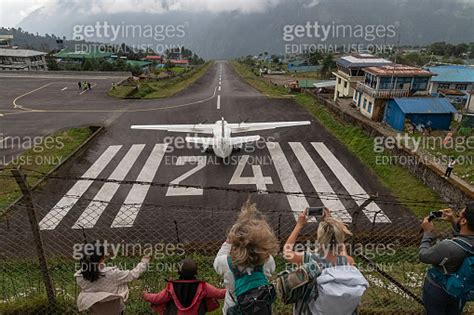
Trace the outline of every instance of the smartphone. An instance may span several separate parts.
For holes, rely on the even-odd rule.
[[[307,215],[310,216],[321,216],[323,215],[324,207],[309,207],[308,210]]]
[[[440,218],[442,217],[443,213],[442,211],[431,211],[429,217],[429,221],[432,221],[433,219]]]

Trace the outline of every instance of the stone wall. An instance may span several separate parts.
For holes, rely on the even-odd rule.
[[[474,192],[468,184],[454,178],[447,179],[443,177],[445,171],[439,165],[427,162],[425,157],[406,148],[400,149],[395,147],[390,153],[402,161],[411,161],[408,163],[398,163],[408,170],[417,178],[421,180],[424,184],[436,191],[446,202],[455,206],[461,206],[467,201],[474,200]],[[308,92],[317,102],[325,106],[335,115],[345,122],[358,126],[368,135],[372,137],[382,136],[384,137],[391,136],[395,136],[396,132],[386,129],[378,123],[369,120],[356,112],[353,108],[346,106],[342,106],[324,97]]]

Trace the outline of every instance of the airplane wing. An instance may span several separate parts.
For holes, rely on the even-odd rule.
[[[231,139],[231,143],[234,147],[235,146],[241,145],[246,143],[258,141],[260,138],[261,137],[257,135],[257,136],[239,137],[232,137]]]
[[[162,130],[172,132],[200,133],[212,134],[215,124],[175,124],[173,125],[132,125],[130,129],[151,130]]]
[[[211,147],[214,145],[214,141],[215,141],[213,137],[187,137],[185,138],[186,142],[191,143],[200,144],[206,146]]]
[[[253,131],[273,129],[285,127],[301,126],[305,125],[309,125],[312,123],[309,121],[296,121],[292,122],[274,122],[252,123],[232,123],[227,125],[232,129],[232,133],[237,133]]]

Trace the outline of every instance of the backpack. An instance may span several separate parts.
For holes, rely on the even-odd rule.
[[[314,303],[309,304],[311,314],[319,314],[344,315],[351,314],[356,310],[365,291],[369,287],[369,283],[358,269],[354,266],[348,264],[347,257],[338,255],[336,265],[323,269],[320,276],[316,278],[318,296]]]
[[[459,301],[459,307],[461,310],[466,301],[474,301],[474,246],[463,240],[458,238],[453,238],[452,241],[459,246],[466,252],[467,256],[457,271],[451,274],[446,274],[433,267],[428,270],[430,277],[446,291],[450,295]]]
[[[304,263],[300,266],[292,270],[285,270],[279,273],[274,282],[274,284],[278,298],[285,304],[294,304],[302,302],[304,304],[315,296],[313,288],[315,279],[321,272],[321,266],[315,261],[309,259],[305,252]]]
[[[236,301],[231,293],[230,295],[236,304],[227,310],[227,315],[268,315],[272,314],[272,305],[276,297],[274,286],[270,284],[263,271],[263,266],[255,267],[252,273],[240,272],[236,266],[233,266],[231,257],[229,255],[227,259],[229,267],[234,277],[235,285],[235,289]]]

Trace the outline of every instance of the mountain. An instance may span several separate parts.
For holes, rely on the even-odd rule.
[[[285,44],[324,44],[326,48],[330,44],[361,44],[423,45],[439,41],[455,43],[464,42],[474,42],[474,0],[416,0],[275,0],[255,1],[255,3],[265,3],[264,7],[246,11],[238,8],[216,10],[175,6],[180,0],[161,0],[159,10],[145,9],[96,6],[97,1],[66,1],[58,0],[49,2],[43,7],[29,14],[18,26],[25,30],[32,32],[54,34],[71,38],[74,33],[84,35],[86,26],[94,28],[91,37],[86,37],[88,41],[110,42],[118,44],[124,42],[130,45],[148,45],[159,53],[167,47],[183,45],[188,47],[204,58],[230,58],[267,51],[271,53],[284,53]],[[283,38],[283,30],[286,25],[300,25],[305,26],[307,22],[333,28],[340,27],[338,34],[332,33],[324,42],[321,37],[306,36],[287,43]],[[378,36],[374,41],[350,34],[342,32],[350,26],[353,30],[358,26],[367,34],[377,26],[382,28],[392,27],[394,31],[388,35]],[[112,36],[104,37],[94,27],[98,23],[116,27],[120,32],[116,38]],[[162,40],[161,26],[167,26],[168,30],[175,29],[174,35]],[[145,35],[145,27],[152,28],[153,38]],[[197,6],[204,1],[197,1]],[[176,28],[182,29],[180,34]],[[109,4],[118,2],[103,2]],[[124,32],[128,28],[128,34]]]

